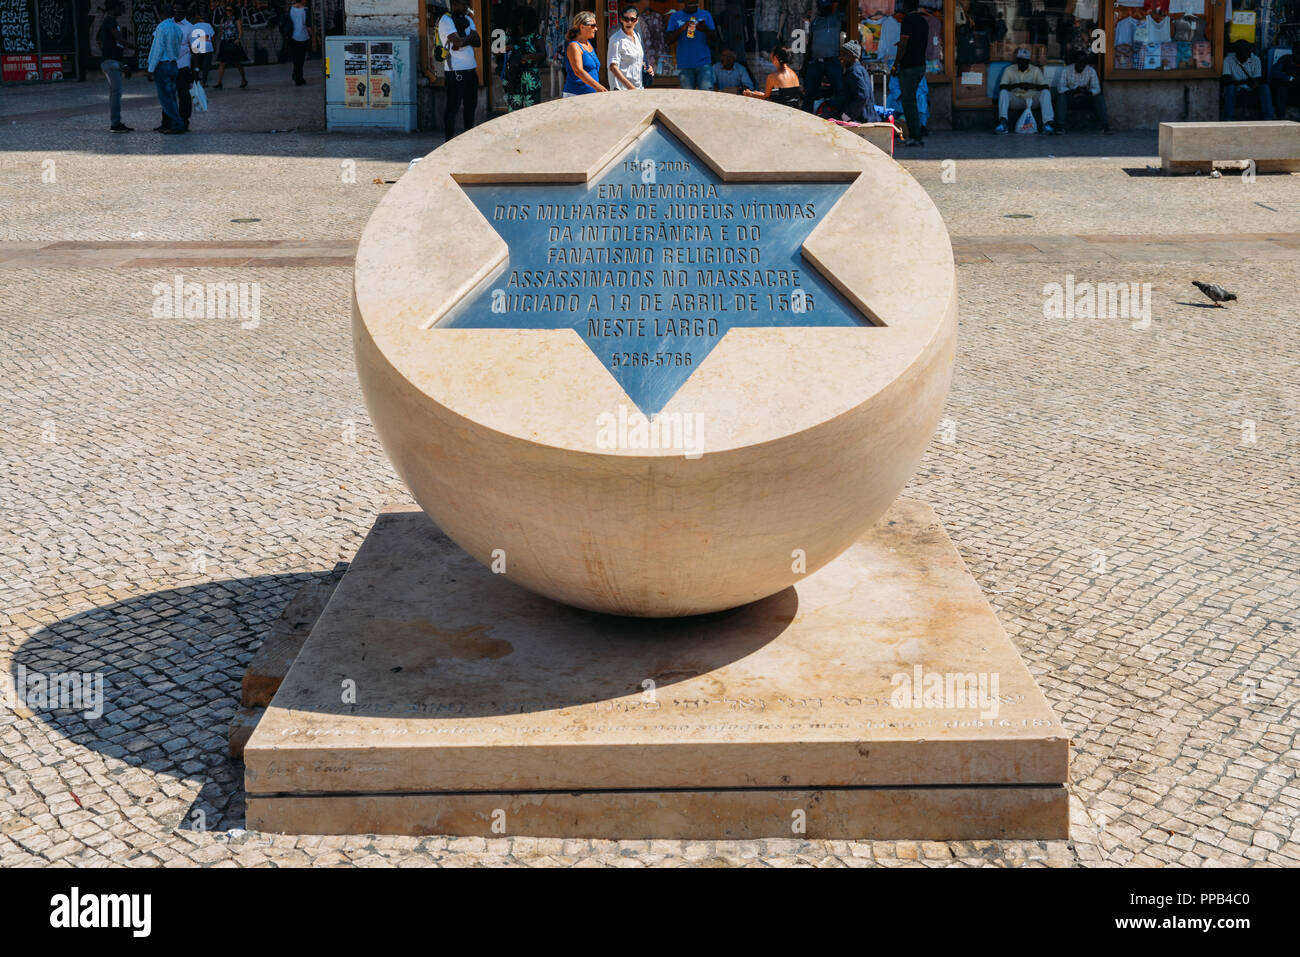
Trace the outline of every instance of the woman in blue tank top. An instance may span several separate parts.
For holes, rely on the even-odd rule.
[[[563,89],[563,96],[568,97],[597,92],[607,92],[606,88],[598,82],[600,61],[592,46],[592,41],[596,33],[597,21],[595,14],[590,11],[581,11],[573,17],[572,26],[567,35],[568,39],[565,61],[566,79]]]

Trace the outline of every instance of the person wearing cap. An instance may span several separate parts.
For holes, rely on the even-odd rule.
[[[993,133],[1002,134],[1010,132],[1008,117],[1011,108],[1021,111],[1034,104],[1040,105],[1043,122],[1042,133],[1051,134],[1058,132],[1053,125],[1054,113],[1049,87],[1041,68],[1031,63],[1029,48],[1022,47],[1017,50],[1015,62],[1007,66],[1000,77],[998,103],[999,121]]]
[[[850,41],[841,45],[839,57],[843,72],[840,97],[834,102],[834,115],[847,122],[868,123],[878,121],[871,80],[861,61],[862,49],[858,43]]]
[[[823,80],[828,80],[831,88],[830,97],[832,104],[840,98],[842,90],[842,69],[837,61],[842,33],[843,19],[834,12],[833,0],[817,0],[817,12],[809,26],[809,58],[805,68],[804,83],[804,109],[808,112],[814,112],[815,102],[821,98],[821,87]]]

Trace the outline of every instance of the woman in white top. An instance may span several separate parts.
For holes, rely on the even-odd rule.
[[[609,67],[610,86],[615,90],[643,89],[642,74],[643,69],[653,77],[653,67],[646,65],[642,42],[636,31],[639,13],[635,6],[626,6],[620,16],[621,29],[612,36],[609,44],[607,59]]]

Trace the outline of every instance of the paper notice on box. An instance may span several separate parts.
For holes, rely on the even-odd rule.
[[[348,108],[364,108],[367,104],[366,96],[369,76],[369,61],[366,42],[354,42],[344,44],[344,55],[343,59],[345,88],[344,106]]]
[[[344,45],[344,74],[363,75],[368,73],[368,59],[367,44],[363,42],[351,42]]]
[[[982,74],[975,72],[965,72],[960,75],[960,85],[967,86],[974,86],[982,84],[983,80]]]
[[[393,81],[393,43],[388,41],[370,42],[369,49],[370,96],[370,107],[374,109],[385,109],[391,106]]]
[[[366,95],[368,86],[368,76],[345,76],[345,93],[344,106],[350,108],[364,108],[367,103]]]

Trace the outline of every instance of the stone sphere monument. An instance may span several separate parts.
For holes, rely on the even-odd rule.
[[[354,337],[358,373],[371,418],[394,466],[426,513],[466,552],[532,591],[580,608],[628,616],[685,616],[728,609],[775,594],[835,559],[884,514],[917,466],[940,417],[951,378],[956,334],[956,284],[951,246],[939,213],[920,185],[890,158],[849,131],[787,107],[712,93],[652,90],[564,99],[509,114],[455,138],[406,173],[375,211],[360,242],[355,272]]]
[[[381,511],[304,642],[265,653],[259,675],[293,661],[244,748],[247,826],[267,831],[619,839],[744,840],[805,834],[808,840],[1062,839],[1069,835],[1068,738],[931,507],[900,494],[936,427],[952,377],[957,298],[951,246],[936,207],[904,169],[853,133],[790,108],[718,93],[656,90],[563,99],[502,116],[443,145],[404,175],[371,218],[357,251],[353,327],[360,386],[385,449],[420,506],[397,502]]]

